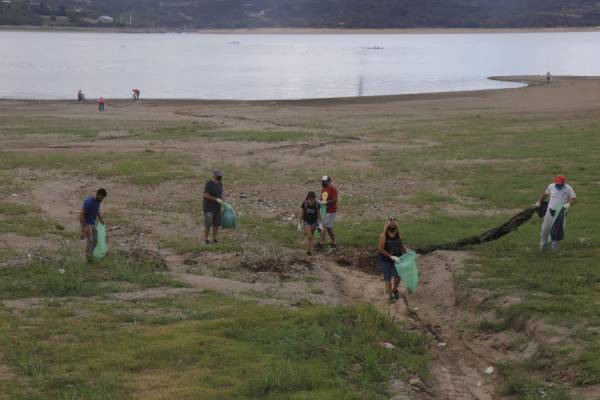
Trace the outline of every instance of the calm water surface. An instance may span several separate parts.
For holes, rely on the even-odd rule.
[[[88,97],[124,98],[130,96],[131,87],[140,87],[145,98],[250,99],[287,99],[382,95],[510,87],[518,85],[487,80],[487,76],[537,74],[600,75],[600,32],[568,33],[431,34],[271,35],[152,34],[85,33],[73,32],[20,32],[2,31],[0,35],[0,97],[50,99],[73,98],[80,87]]]

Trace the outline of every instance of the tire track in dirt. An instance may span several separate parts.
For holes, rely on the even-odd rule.
[[[418,400],[438,399],[457,400],[494,400],[500,397],[496,393],[497,379],[495,375],[488,376],[483,372],[486,368],[495,364],[496,352],[477,339],[471,338],[465,333],[467,323],[477,318],[458,304],[454,283],[453,274],[461,269],[465,255],[460,253],[438,252],[430,256],[420,257],[418,261],[421,283],[416,294],[406,294],[402,288],[402,300],[394,304],[387,304],[382,280],[378,278],[360,271],[349,270],[331,262],[324,267],[340,281],[340,285],[345,298],[351,301],[367,301],[395,321],[403,323],[432,337],[432,344],[430,349],[432,361],[430,366],[431,378],[421,387],[416,387],[415,395]],[[482,358],[479,354],[485,354],[486,358]]]

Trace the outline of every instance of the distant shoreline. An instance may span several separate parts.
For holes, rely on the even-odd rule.
[[[338,97],[287,99],[244,100],[234,99],[205,99],[183,98],[144,98],[140,101],[145,104],[176,104],[180,105],[193,104],[289,104],[299,104],[310,105],[339,103],[350,104],[374,104],[393,101],[435,100],[470,96],[487,95],[492,93],[513,92],[533,87],[546,85],[546,75],[515,75],[513,76],[491,76],[487,78],[491,80],[518,83],[523,86],[508,88],[499,88],[430,92],[382,95]],[[0,104],[17,103],[37,103],[41,104],[52,103],[62,103],[67,104],[76,103],[76,99],[33,99],[11,98],[0,98]],[[582,76],[558,75],[553,77],[553,82],[573,84],[584,81],[600,82],[600,76]],[[113,104],[128,104],[133,102],[128,98],[112,98],[108,100]],[[88,98],[86,103],[95,103],[96,98]]]
[[[553,33],[600,32],[600,26],[594,27],[573,27],[533,28],[393,28],[371,29],[344,29],[322,28],[267,28],[245,29],[210,29],[184,30],[161,28],[128,28],[102,27],[36,26],[0,26],[0,31],[45,32],[83,32],[106,33],[172,33],[241,35],[246,34],[269,35],[281,35],[312,34],[316,35],[365,34],[487,34],[510,33]]]

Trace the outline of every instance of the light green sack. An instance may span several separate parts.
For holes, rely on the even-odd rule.
[[[325,239],[325,231],[324,233],[325,227],[324,229],[323,223],[324,223],[327,211],[327,207],[326,205],[322,205],[320,208],[320,212],[321,226],[323,226],[323,227],[319,232],[319,238],[321,239]]]
[[[97,244],[93,252],[93,256],[96,258],[103,258],[105,255],[107,250],[106,237],[106,232],[105,225],[101,223],[98,223],[97,228],[97,235],[98,237]]]
[[[231,205],[227,203],[223,203],[222,206],[221,223],[221,227],[225,229],[236,229],[236,221],[237,217],[235,211]]]
[[[400,257],[399,261],[395,263],[395,267],[409,293],[415,293],[418,285],[419,277],[418,271],[416,263],[416,254],[414,251],[410,251]]]

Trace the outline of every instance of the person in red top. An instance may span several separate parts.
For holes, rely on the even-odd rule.
[[[334,225],[337,211],[338,191],[332,183],[331,177],[327,176],[323,176],[321,180],[322,189],[319,204],[326,209],[324,217],[322,219],[323,225],[327,234],[330,238],[331,243],[330,244],[332,249],[335,250],[337,246],[334,233]],[[323,245],[324,234],[321,234],[319,242],[319,246]]]

